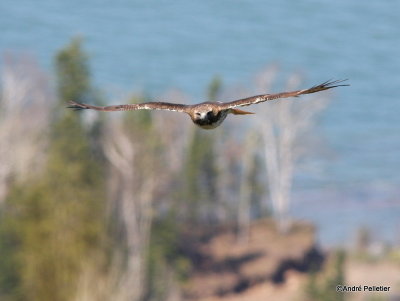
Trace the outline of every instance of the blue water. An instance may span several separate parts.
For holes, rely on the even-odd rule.
[[[96,83],[112,98],[124,92],[139,90],[158,95],[172,88],[181,89],[195,100],[204,99],[206,86],[214,75],[219,74],[227,85],[249,84],[256,74],[270,63],[277,62],[281,65],[283,76],[293,71],[301,71],[306,77],[304,85],[314,84],[332,78],[350,78],[351,87],[335,90],[333,101],[321,119],[321,130],[332,154],[311,168],[310,181],[300,181],[295,184],[294,200],[299,208],[293,212],[301,217],[310,218],[322,225],[320,229],[329,228],[326,241],[340,242],[348,238],[345,233],[360,224],[370,224],[383,229],[388,237],[400,223],[400,99],[399,95],[400,79],[400,0],[375,1],[343,0],[329,1],[321,0],[283,1],[245,0],[159,1],[117,0],[55,1],[1,0],[0,5],[0,52],[15,51],[31,53],[38,58],[43,67],[51,71],[53,54],[75,36],[81,35],[90,54],[93,74]],[[334,214],[323,218],[312,210],[317,201],[337,204],[336,208],[356,204],[347,221],[341,221],[343,230],[332,228]],[[389,205],[374,214],[359,212],[380,206],[382,202]],[[351,219],[353,215],[362,217]]]

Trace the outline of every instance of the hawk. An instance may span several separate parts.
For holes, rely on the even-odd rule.
[[[341,86],[350,86],[347,84],[343,84],[344,80],[339,80],[331,81],[331,80],[307,89],[273,94],[264,94],[227,102],[204,102],[192,105],[179,104],[164,102],[148,102],[136,104],[128,104],[108,106],[97,106],[70,101],[68,107],[76,110],[87,109],[91,109],[99,111],[118,111],[141,110],[165,110],[187,113],[195,124],[204,129],[214,129],[224,121],[228,114],[241,115],[250,114],[254,114],[254,113],[236,109],[239,107],[252,105],[267,101],[281,98],[296,97],[305,94],[309,94],[318,92]]]

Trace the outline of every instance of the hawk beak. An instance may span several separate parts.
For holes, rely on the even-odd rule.
[[[250,114],[254,114],[256,113],[241,110],[237,109],[231,109],[230,112],[235,115],[243,115]]]

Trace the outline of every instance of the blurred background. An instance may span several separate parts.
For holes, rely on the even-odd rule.
[[[397,93],[400,82],[400,40],[399,1],[321,1],[203,1],[199,2],[171,1],[18,1],[2,0],[0,7],[0,300],[351,300],[400,300],[400,126],[398,120],[400,102]],[[271,102],[248,108],[256,115],[230,117],[214,131],[198,130],[187,116],[172,112],[135,112],[119,113],[73,112],[65,108],[69,100],[105,105],[161,100],[188,104],[209,100],[227,101],[262,93],[306,88],[330,79],[346,79],[351,86],[331,90],[296,99]],[[391,286],[390,292],[335,293],[337,284]]]

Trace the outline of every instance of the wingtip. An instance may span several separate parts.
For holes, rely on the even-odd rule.
[[[67,108],[72,109],[75,111],[79,111],[84,109],[88,109],[82,104],[78,103],[74,101],[69,101],[68,104]]]
[[[311,88],[313,89],[326,90],[338,87],[346,86],[350,86],[350,84],[346,83],[344,85],[344,82],[348,81],[348,79],[344,79],[336,80],[331,79],[313,87]]]
[[[341,79],[339,80],[330,80],[324,83],[326,85],[324,86],[331,87],[345,86],[349,86],[351,85],[347,83],[345,84],[342,83],[348,81],[348,79]]]

